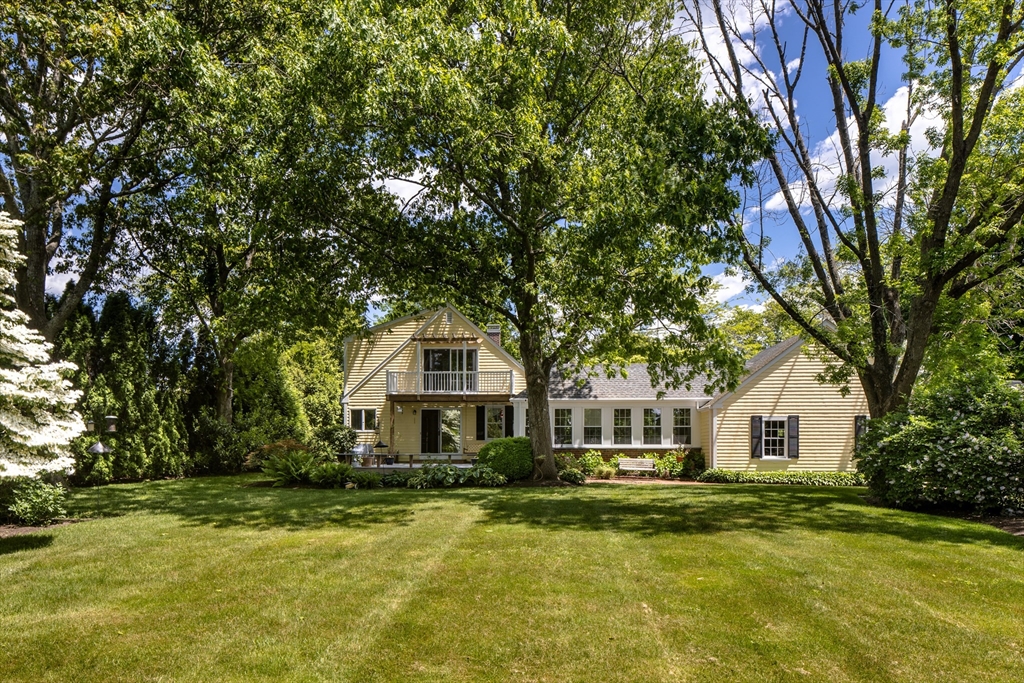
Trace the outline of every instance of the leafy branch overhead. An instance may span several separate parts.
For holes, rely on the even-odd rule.
[[[835,5],[817,0],[786,1],[760,0],[746,7],[715,0],[688,5],[688,20],[703,48],[718,95],[761,120],[776,142],[760,171],[761,183],[733,224],[745,263],[758,284],[800,325],[802,332],[840,360],[828,378],[841,384],[856,374],[868,398],[874,417],[905,407],[950,302],[1022,265],[1021,227],[1024,216],[1024,163],[1021,130],[1024,93],[1017,86],[1016,70],[1024,54],[1024,3],[1014,0],[993,3],[921,0],[891,4],[873,2],[866,58],[857,61],[849,55],[857,4]],[[808,121],[796,110],[799,98],[827,96],[832,116],[834,150],[810,145]],[[802,259],[779,264],[770,251],[769,230],[776,214],[782,214],[802,249]],[[881,75],[902,69],[901,85],[886,103]],[[804,66],[817,58],[825,64],[824,82],[809,81]],[[784,16],[800,23],[795,46],[782,26]],[[923,140],[914,145],[915,132],[923,128]]]
[[[441,300],[482,311],[514,328],[527,376],[535,453],[551,455],[546,388],[551,369],[603,361],[615,365],[636,352],[647,356],[657,377],[676,385],[706,373],[714,386],[731,386],[743,366],[726,341],[704,318],[698,301],[711,285],[700,266],[730,256],[723,223],[739,204],[730,184],[762,150],[764,137],[754,122],[727,103],[708,105],[701,94],[699,66],[672,27],[677,8],[673,3],[581,0],[558,5],[535,3],[387,6],[384,17],[372,24],[372,41],[378,54],[369,97],[372,155],[382,183],[403,179],[415,192],[396,206],[386,228],[334,222],[360,250],[359,261],[375,263],[388,293],[417,300]],[[547,475],[555,476],[550,456]]]

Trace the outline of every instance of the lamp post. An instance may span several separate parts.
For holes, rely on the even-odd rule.
[[[379,449],[387,449],[389,445],[385,444],[380,437],[374,447],[375,451]],[[380,467],[380,457],[378,454],[376,458],[377,460],[377,466]]]

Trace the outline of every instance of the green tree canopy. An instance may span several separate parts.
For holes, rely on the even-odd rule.
[[[656,376],[681,384],[700,372],[711,376],[713,386],[731,385],[742,363],[700,311],[699,299],[711,284],[699,266],[729,255],[720,223],[738,206],[730,185],[759,151],[760,131],[722,105],[709,106],[702,96],[699,68],[671,27],[676,7],[670,3],[581,0],[564,3],[533,2],[387,5],[371,39],[378,53],[370,100],[373,148],[383,183],[402,178],[417,191],[397,208],[398,218],[382,225],[333,222],[365,263],[375,263],[388,291],[397,296],[427,301],[444,300],[503,319],[515,329],[526,372],[534,453],[544,457],[543,475],[555,478],[546,392],[551,371],[599,361],[614,364],[639,351],[649,359]]]

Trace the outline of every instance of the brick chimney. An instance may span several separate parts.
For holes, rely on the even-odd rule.
[[[486,332],[489,339],[499,346],[501,345],[501,329],[500,325],[496,324],[488,324],[486,330]]]

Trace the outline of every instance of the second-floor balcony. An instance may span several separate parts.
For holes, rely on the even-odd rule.
[[[410,397],[465,396],[494,398],[499,397],[506,401],[515,391],[515,378],[512,370],[504,371],[389,371],[387,375],[387,394],[391,397]]]

